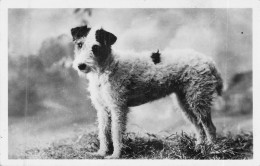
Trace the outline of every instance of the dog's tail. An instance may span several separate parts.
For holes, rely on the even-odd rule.
[[[213,67],[212,74],[215,76],[217,85],[216,86],[216,91],[219,96],[222,95],[223,89],[223,80],[220,73],[217,71],[216,67]]]
[[[218,80],[218,84],[216,88],[216,90],[219,96],[222,95],[223,89],[223,81],[221,77],[219,77]]]

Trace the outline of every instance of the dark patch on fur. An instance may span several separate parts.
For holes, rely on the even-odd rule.
[[[161,54],[159,52],[159,48],[157,52],[153,52],[151,56],[152,60],[153,60],[154,64],[157,64],[161,62],[161,57],[160,56]]]
[[[114,44],[116,42],[117,38],[115,35],[109,32],[108,32],[101,28],[101,29],[96,31],[96,38],[97,42],[98,42],[102,45],[110,46]]]
[[[102,46],[98,45],[94,45],[92,46],[92,50],[93,54],[97,57],[102,57],[103,59],[105,55],[106,56],[110,54],[111,52],[111,48],[109,46],[101,45]]]
[[[109,32],[108,32],[101,28],[102,29],[97,30],[95,35],[96,39],[96,41],[100,43],[100,45],[93,45],[92,47],[92,51],[95,56],[96,60],[100,66],[103,66],[103,63],[105,63],[107,59],[107,58],[111,53],[111,45],[112,45],[116,42],[117,38],[116,36]]]
[[[85,37],[87,36],[91,28],[89,28],[86,26],[82,26],[80,27],[72,28],[71,30],[71,34],[73,38],[73,42],[74,41],[80,38]]]
[[[104,67],[104,63],[105,63],[108,57],[111,53],[111,48],[110,46],[102,45],[93,45],[92,47],[92,51],[95,56],[95,58],[98,63],[98,65]]]

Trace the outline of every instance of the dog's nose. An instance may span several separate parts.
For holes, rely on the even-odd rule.
[[[79,70],[85,70],[87,66],[87,65],[83,63],[78,65]]]

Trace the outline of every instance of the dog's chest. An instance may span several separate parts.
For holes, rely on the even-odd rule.
[[[103,104],[107,104],[111,102],[111,98],[110,85],[106,76],[99,76],[96,74],[89,74],[88,79],[89,79],[89,83],[88,90],[90,93],[90,98],[93,100],[97,100],[103,103]]]

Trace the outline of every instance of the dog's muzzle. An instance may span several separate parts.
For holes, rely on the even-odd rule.
[[[86,73],[90,72],[91,68],[84,63],[82,63],[78,65],[78,69],[82,72]]]

